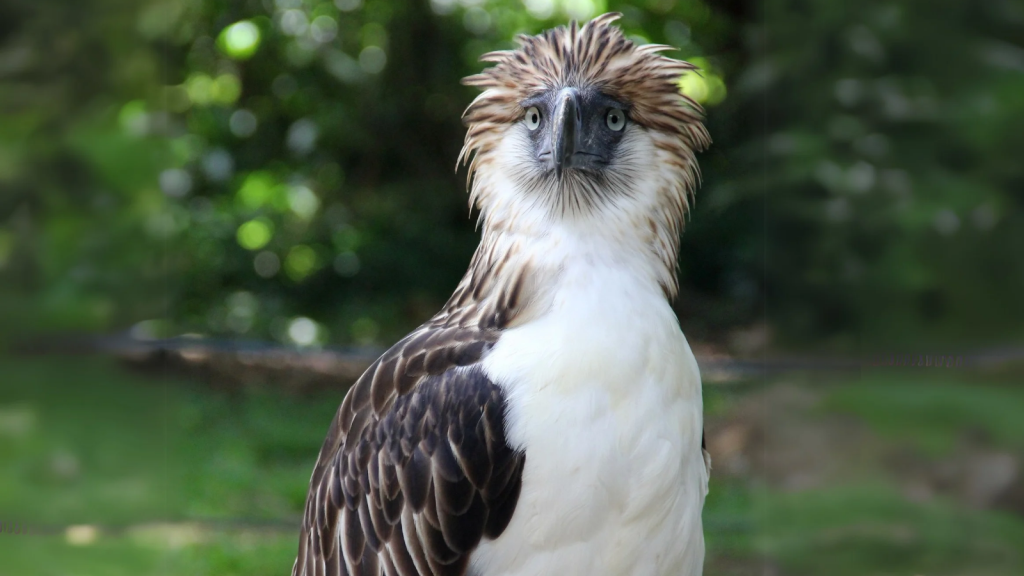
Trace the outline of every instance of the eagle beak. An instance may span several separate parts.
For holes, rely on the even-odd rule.
[[[578,137],[581,127],[579,91],[573,88],[565,88],[559,93],[552,125],[553,127],[552,140],[554,144],[553,159],[556,174],[560,179],[563,169],[573,167],[573,157],[578,149]]]

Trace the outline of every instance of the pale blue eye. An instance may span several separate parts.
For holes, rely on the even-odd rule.
[[[621,131],[625,125],[625,113],[621,109],[613,108],[608,111],[606,118],[606,123],[609,129],[613,131]]]
[[[539,127],[541,120],[541,113],[537,107],[531,107],[526,111],[525,122],[529,130],[535,130]]]

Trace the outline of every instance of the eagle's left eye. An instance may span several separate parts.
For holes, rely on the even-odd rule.
[[[525,120],[527,128],[532,131],[537,129],[539,127],[541,119],[541,113],[537,107],[530,107],[526,112]]]
[[[613,131],[620,131],[624,128],[626,119],[624,111],[616,108],[613,108],[608,111],[606,118],[606,123],[609,129]]]

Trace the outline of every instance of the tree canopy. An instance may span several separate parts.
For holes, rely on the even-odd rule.
[[[1010,0],[975,3],[913,0],[839,3],[815,0],[756,3],[655,0],[628,3],[596,0],[248,0],[82,0],[74,3],[10,0],[0,7],[0,304],[6,331],[131,330],[144,337],[192,333],[275,339],[292,344],[385,344],[435,312],[455,286],[478,239],[465,196],[465,169],[454,170],[464,130],[459,115],[475,94],[458,80],[481,69],[480,54],[513,45],[514,36],[608,11],[621,11],[623,29],[639,41],[671,44],[703,71],[680,79],[681,89],[704,105],[714,146],[700,157],[704,180],[683,239],[678,313],[691,338],[721,339],[729,330],[766,322],[782,342],[847,347],[899,341],[996,340],[1021,336],[1024,232],[1024,8]]]

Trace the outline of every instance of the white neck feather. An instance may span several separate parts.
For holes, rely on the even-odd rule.
[[[607,203],[595,204],[591,209],[574,213],[553,213],[551,204],[518,188],[514,177],[516,166],[494,162],[482,167],[475,173],[471,194],[480,209],[483,232],[481,248],[503,257],[514,254],[513,258],[522,259],[541,275],[554,275],[568,264],[581,260],[621,267],[623,272],[644,279],[657,286],[670,298],[675,295],[678,235],[683,223],[674,221],[676,212],[663,206],[667,202],[686,202],[679,197],[687,192],[671,170],[653,170],[637,179],[629,195],[617,194]],[[514,154],[499,154],[493,158],[516,158]],[[659,151],[652,148],[650,154],[655,157]]]

